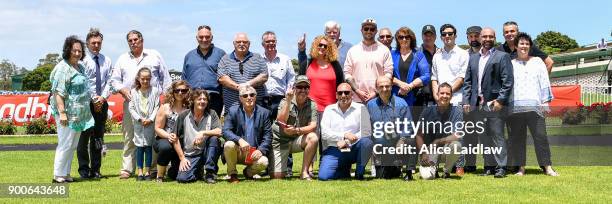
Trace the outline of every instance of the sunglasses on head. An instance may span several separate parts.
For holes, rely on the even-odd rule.
[[[242,94],[241,97],[244,98],[250,97],[254,97],[257,95],[254,93],[251,93],[247,94]]]
[[[173,89],[174,93],[180,93],[184,94],[188,92],[190,90],[188,89],[174,89],[174,91]]]
[[[441,36],[446,37],[448,36],[449,37],[454,35],[454,33],[452,32],[443,32],[442,31]]]
[[[348,95],[346,96],[350,95],[351,91],[337,91],[337,95]]]
[[[393,37],[390,35],[379,35],[380,40],[381,39],[383,39],[387,38],[388,39]]]

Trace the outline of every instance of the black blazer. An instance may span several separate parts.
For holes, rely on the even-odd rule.
[[[489,58],[485,66],[481,86],[482,84],[482,91],[485,102],[497,100],[504,105],[510,104],[513,85],[513,69],[510,57],[508,53],[496,49]],[[463,104],[468,104],[475,107],[477,104],[478,91],[479,87],[478,80],[478,75],[479,63],[481,55],[480,53],[473,53],[470,57],[464,80],[463,93]]]
[[[241,137],[248,142],[250,146],[255,147],[262,152],[263,155],[267,155],[271,147],[272,137],[270,116],[270,111],[258,105],[256,105],[254,112],[254,121],[253,126],[255,127],[253,134],[257,137],[254,144],[249,141],[245,136],[246,129],[246,122],[244,118],[245,114],[242,105],[233,105],[229,110],[228,114],[226,115],[222,131],[224,138],[228,141],[238,142]]]

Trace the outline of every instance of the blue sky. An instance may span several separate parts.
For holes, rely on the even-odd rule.
[[[0,59],[6,59],[31,70],[46,53],[60,53],[63,41],[69,35],[79,35],[83,40],[90,27],[99,27],[105,36],[102,52],[114,60],[129,50],[124,35],[130,30],[135,29],[143,32],[146,48],[158,50],[172,69],[182,70],[183,56],[196,46],[195,31],[198,25],[207,24],[213,28],[214,44],[230,53],[233,49],[231,42],[235,32],[247,32],[251,41],[251,51],[262,53],[260,35],[268,29],[277,33],[279,51],[295,58],[297,51],[296,40],[305,32],[309,41],[315,36],[323,33],[323,24],[329,20],[335,20],[342,24],[341,38],[354,44],[361,41],[360,22],[369,16],[377,20],[379,28],[390,27],[393,31],[402,26],[408,26],[417,33],[417,43],[421,44],[420,31],[424,24],[433,24],[436,28],[445,23],[451,23],[458,28],[457,44],[466,44],[465,29],[472,25],[490,26],[498,32],[497,41],[504,41],[501,32],[502,24],[509,20],[517,21],[521,31],[528,32],[534,37],[541,32],[549,30],[559,31],[577,40],[579,45],[591,44],[603,38],[610,40],[612,29],[612,1],[536,1],[532,0],[496,1],[473,0],[469,1],[325,1],[318,0],[300,1],[241,1],[201,1],[109,0],[105,1],[83,0],[30,1],[0,0]],[[442,45],[438,38],[437,45]]]

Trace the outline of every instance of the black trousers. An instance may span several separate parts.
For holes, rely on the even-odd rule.
[[[221,114],[223,107],[223,99],[221,94],[219,93],[210,93],[209,91],[209,98],[210,96],[209,103],[210,108],[214,110],[219,117],[221,116]]]
[[[80,136],[77,148],[77,155],[79,166],[78,171],[80,175],[86,177],[94,173],[98,173],[100,172],[102,152],[103,138],[105,130],[105,126],[107,118],[108,105],[107,101],[103,104],[101,112],[95,112],[93,102],[90,102],[90,108],[95,122],[94,126],[82,132]]]
[[[508,157],[509,166],[526,166],[526,147],[527,127],[532,135],[536,155],[539,166],[547,166],[551,165],[551,156],[549,144],[547,137],[546,129],[545,118],[539,115],[535,112],[531,111],[532,112],[516,113],[511,115],[507,120],[509,127],[509,140],[508,144],[509,148]]]
[[[195,174],[198,179],[202,177],[204,170],[208,173],[217,174],[219,168],[217,164],[222,151],[220,139],[217,137],[209,137],[205,142],[205,147],[200,157],[202,157],[198,165],[202,165],[204,168],[197,167]],[[154,150],[158,153],[157,163],[161,166],[166,166],[172,163],[172,165],[167,171],[168,178],[175,179],[177,178],[180,162],[180,160],[177,153],[167,139],[158,138],[153,146]]]

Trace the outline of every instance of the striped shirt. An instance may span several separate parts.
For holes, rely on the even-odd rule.
[[[267,74],[268,70],[265,59],[260,55],[256,53],[248,52],[243,61],[238,60],[235,55],[235,51],[222,57],[218,65],[218,77],[229,76],[232,80],[238,84],[246,83],[261,74]],[[222,91],[225,109],[228,110],[231,106],[239,103],[239,93],[235,90],[224,86]],[[262,86],[254,87],[257,93],[257,100],[261,100],[266,94],[265,85],[260,85]],[[243,72],[241,73],[240,69],[241,65]]]

